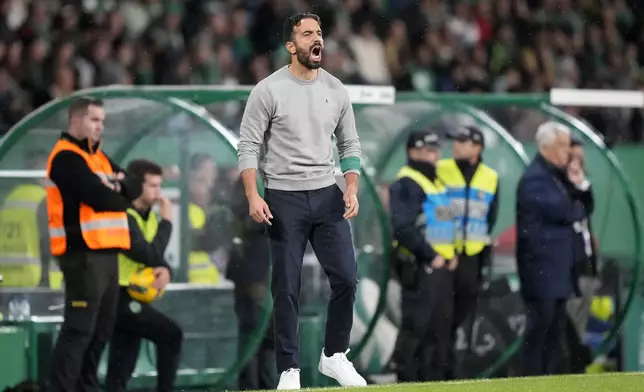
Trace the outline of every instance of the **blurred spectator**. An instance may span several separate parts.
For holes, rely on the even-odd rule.
[[[211,253],[217,250],[221,242],[218,227],[227,227],[226,223],[213,224],[213,220],[208,216],[208,208],[210,207],[213,189],[218,173],[214,160],[208,154],[193,154],[190,160],[189,186],[190,200],[188,212],[191,229],[191,249],[188,262],[188,281],[192,283],[215,284],[220,281],[220,272],[211,258]]]
[[[577,244],[578,235],[575,231],[575,224],[589,218],[592,211],[592,196],[587,187],[577,188],[579,173],[575,174],[577,178],[569,178],[566,170],[570,157],[570,129],[558,123],[546,122],[539,127],[535,138],[540,151],[522,176],[517,189],[517,211],[516,222],[517,240],[516,255],[522,295],[526,307],[527,321],[523,357],[524,375],[537,375],[554,374],[563,342],[566,319],[566,300],[574,293],[578,293],[575,265],[578,251]]]
[[[366,19],[358,22],[356,30],[357,32],[349,41],[350,47],[354,54],[357,61],[358,71],[363,80],[368,84],[388,84],[390,76],[386,66],[385,48],[382,42],[377,36],[375,32],[375,26],[371,20]]]
[[[254,222],[250,215],[241,179],[238,175],[232,186],[231,211],[233,216],[232,223],[232,230],[235,236],[232,240],[230,260],[227,270],[226,277],[235,284],[235,311],[238,318],[239,338],[238,346],[240,353],[248,349],[249,340],[259,327],[259,323],[266,317],[265,312],[271,311],[267,307],[266,297],[270,290],[270,251],[267,237],[265,231],[265,225]],[[257,351],[240,372],[238,380],[238,386],[240,390],[259,390],[274,389],[276,385],[274,333],[271,321]]]
[[[4,132],[27,113],[51,99],[69,94],[70,90],[110,84],[252,84],[286,63],[278,30],[285,16],[296,11],[312,11],[321,15],[326,42],[324,66],[347,84],[392,84],[399,90],[481,92],[541,92],[554,87],[636,89],[642,86],[644,55],[644,28],[635,22],[642,5],[634,0],[579,1],[567,0],[454,0],[428,0],[387,2],[368,0],[182,0],[41,1],[29,0],[2,0],[0,6],[0,132]],[[586,109],[579,112],[598,130],[610,130],[609,141],[641,140],[644,121],[639,111],[611,109]],[[232,105],[224,109],[227,117],[241,107]],[[225,123],[234,127],[235,121],[224,119]],[[512,123],[511,130],[521,130]]]
[[[573,226],[576,234],[575,263],[575,273],[578,280],[578,296],[569,300],[566,307],[573,328],[568,330],[567,349],[568,359],[566,373],[582,373],[586,371],[586,366],[590,364],[590,353],[588,348],[585,344],[587,340],[587,327],[591,309],[591,305],[595,294],[600,285],[598,278],[597,251],[596,240],[593,234],[591,220],[587,218],[577,222]],[[592,214],[594,207],[594,200],[590,182],[585,171],[585,157],[582,140],[572,139],[570,161],[567,167],[568,178],[574,187],[573,192],[580,191],[588,192],[586,204],[588,216]]]

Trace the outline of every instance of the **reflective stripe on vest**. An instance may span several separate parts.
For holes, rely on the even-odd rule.
[[[198,251],[191,251],[189,255],[188,266],[188,280],[190,283],[215,284],[219,282],[219,272],[217,268],[212,262],[207,252]],[[206,215],[204,210],[192,202],[189,206],[188,213],[193,235],[198,232],[204,229],[206,222]]]
[[[24,184],[16,187],[11,191],[2,204],[0,212],[0,273],[3,277],[3,285],[7,287],[35,287],[39,285],[42,277],[40,238],[37,211],[46,195],[46,191],[41,186],[34,184]],[[60,288],[62,280],[62,275],[53,261],[49,265],[49,284],[51,288]]]
[[[452,208],[456,216],[456,246],[457,252],[472,255],[480,253],[491,241],[489,234],[488,215],[498,187],[498,173],[480,162],[468,187],[463,176],[454,159],[440,160],[437,166],[437,172],[440,179],[445,183],[451,202]]]
[[[149,244],[153,241],[158,231],[159,220],[156,214],[152,211],[148,214],[148,218],[146,221],[135,209],[128,209],[127,213],[134,217],[146,240]],[[145,264],[139,262],[128,257],[122,253],[119,253],[118,259],[119,269],[119,284],[122,286],[128,286],[131,274],[138,270],[138,269],[145,268]]]
[[[427,242],[434,250],[437,253],[447,260],[453,259],[455,255],[454,244],[454,224],[453,215],[450,208],[450,202],[445,189],[443,185],[439,182],[434,183],[420,172],[407,166],[403,166],[398,173],[397,178],[409,178],[418,184],[423,190],[426,196],[423,206],[423,211],[422,216],[419,220],[420,222],[424,221],[425,229],[425,237]]]
[[[93,250],[110,249],[130,249],[130,237],[126,212],[97,212],[87,204],[81,203],[79,213],[81,234],[88,248]],[[50,245],[52,254],[56,256],[63,255],[67,250],[67,239],[63,219],[63,201],[59,190],[52,181],[46,181],[48,215],[49,220]],[[90,154],[68,140],[60,139],[54,147],[49,157],[47,165],[47,179],[50,180],[51,165],[54,158],[61,151],[71,151],[83,157],[90,170],[103,180],[113,174],[113,170],[108,158],[99,149],[95,153]]]

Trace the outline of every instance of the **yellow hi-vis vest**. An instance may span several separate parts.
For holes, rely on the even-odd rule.
[[[456,239],[455,243],[457,252],[469,255],[475,255],[481,252],[485,246],[491,243],[487,218],[498,187],[498,175],[496,171],[480,162],[468,187],[463,176],[454,159],[445,159],[438,162],[437,169],[438,176],[445,184],[447,188],[447,193],[451,201],[452,209],[456,216]]]
[[[213,284],[219,283],[219,272],[216,266],[211,261],[207,252],[203,251],[191,251],[189,255],[188,266],[188,283]],[[188,212],[190,224],[193,231],[202,231],[206,223],[206,215],[204,210],[194,203],[190,203]]]
[[[40,283],[42,271],[41,265],[40,232],[38,226],[38,218],[37,214],[39,206],[46,196],[46,192],[43,187],[33,184],[23,184],[14,188],[4,201],[0,213],[0,274],[3,278],[3,287],[37,287]],[[63,277],[56,262],[51,258],[49,270],[49,287],[58,290],[62,285]]]
[[[134,209],[131,208],[127,210],[128,214],[135,218],[136,221],[147,242],[151,243],[154,239],[158,230],[159,219],[155,213],[151,211],[148,215],[148,219],[146,220]],[[141,263],[126,256],[122,253],[119,253],[118,261],[119,267],[119,284],[122,286],[128,286],[130,277],[133,273],[140,269],[145,268],[145,264]]]
[[[432,248],[437,253],[447,260],[455,258],[454,239],[454,221],[452,212],[450,210],[450,201],[447,195],[445,187],[440,181],[433,182],[420,172],[408,166],[403,166],[397,174],[398,179],[405,177],[409,178],[418,184],[422,189],[426,196],[423,206],[423,213],[425,224],[425,238]]]

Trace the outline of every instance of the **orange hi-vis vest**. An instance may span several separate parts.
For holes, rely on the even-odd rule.
[[[51,165],[54,158],[61,151],[72,151],[84,158],[90,170],[103,179],[107,178],[113,174],[113,169],[107,157],[100,149],[92,154],[85,151],[75,144],[67,140],[61,139],[56,144],[50,154],[47,165],[47,177],[46,182],[47,202],[50,242],[51,251],[54,256],[59,256],[65,254],[67,250],[67,240],[63,217],[63,200],[59,190],[50,178]],[[80,208],[80,227],[83,239],[90,250],[116,249],[129,250],[131,245],[128,221],[126,212],[97,212],[88,205],[81,203]]]

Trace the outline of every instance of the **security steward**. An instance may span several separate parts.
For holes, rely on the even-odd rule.
[[[131,249],[119,254],[119,279],[120,289],[116,322],[113,336],[110,342],[108,366],[106,381],[106,390],[112,392],[126,391],[126,386],[136,366],[142,338],[152,341],[156,345],[157,385],[157,392],[172,392],[179,362],[183,336],[182,330],[175,322],[148,303],[142,303],[133,299],[127,291],[130,276],[138,270],[147,267],[153,267],[156,278],[153,287],[163,289],[170,280],[170,267],[165,260],[164,256],[172,230],[172,205],[167,199],[162,197],[162,168],[154,162],[141,159],[132,161],[127,168],[127,172],[143,180],[143,190],[141,196],[132,202],[133,208],[127,210],[131,236]],[[160,207],[158,216],[151,208],[156,204]]]
[[[105,113],[102,102],[92,98],[82,97],[74,100],[68,110],[68,130],[62,134],[50,153],[47,165],[46,192],[51,252],[58,260],[65,282],[65,297],[64,320],[53,353],[49,392],[99,391],[97,371],[102,352],[111,335],[116,315],[119,285],[117,255],[121,251],[130,249],[130,236],[126,211],[130,205],[141,193],[141,180],[128,175],[105,155],[101,148],[101,137],[104,127]]]
[[[394,234],[394,251],[392,255],[392,265],[402,285],[402,321],[394,356],[395,369],[399,382],[444,380],[446,376],[446,365],[449,348],[449,339],[453,308],[452,299],[453,271],[458,264],[454,248],[454,222],[446,189],[437,176],[435,166],[440,157],[440,145],[438,135],[430,131],[420,131],[411,134],[407,142],[408,164],[400,169],[397,181],[390,186],[390,200],[391,222]]]
[[[204,208],[194,203],[190,203],[188,207],[188,216],[191,227],[192,248],[189,254],[188,263],[188,282],[194,284],[217,284],[220,280],[220,275],[219,271],[212,261],[209,252],[217,249],[216,245],[215,236],[210,228],[222,224],[210,220]]]
[[[49,249],[49,238],[47,224],[46,192],[43,187],[35,183],[24,183],[13,188],[4,201],[0,213],[0,275],[4,276],[4,287],[14,287],[31,288],[39,286],[60,289],[62,282],[62,274],[51,256]]]
[[[192,245],[188,261],[188,282],[195,284],[217,284],[220,279],[220,272],[211,259],[210,254],[216,251],[221,243],[219,234],[226,225],[219,220],[213,221],[211,212],[213,191],[218,173],[214,160],[210,155],[198,153],[190,157],[189,189],[190,195],[190,202],[188,208],[188,217],[191,227],[191,233]]]
[[[22,182],[11,190],[4,200],[0,213],[0,273],[4,278],[4,286],[28,288],[37,286],[55,289],[60,289],[62,284],[62,274],[50,253],[49,244],[46,192],[42,179],[31,182]],[[45,170],[48,156],[48,151],[36,150],[28,153],[26,169],[31,170]]]
[[[456,235],[455,246],[459,262],[454,278],[454,313],[451,337],[449,368],[449,378],[454,378],[455,356],[453,351],[458,327],[463,325],[468,317],[474,317],[483,269],[491,263],[491,240],[490,235],[496,222],[498,213],[498,190],[499,178],[497,172],[482,162],[482,154],[484,147],[484,135],[475,125],[458,128],[452,135],[453,139],[452,150],[453,158],[438,161],[438,176],[445,185],[456,217]],[[471,340],[473,321],[465,328],[470,344]]]

